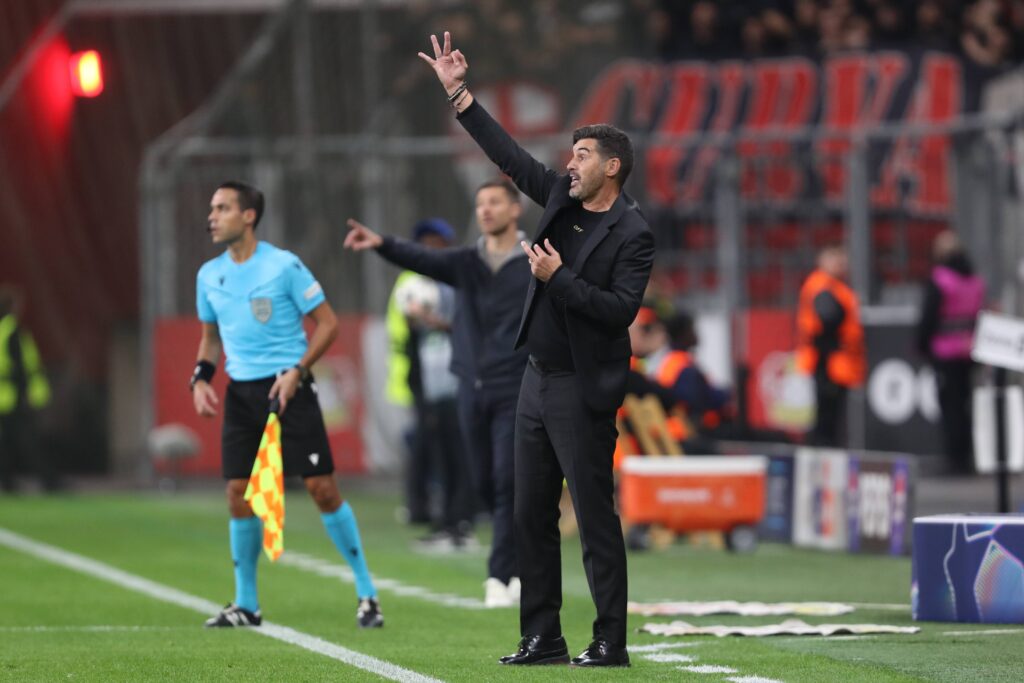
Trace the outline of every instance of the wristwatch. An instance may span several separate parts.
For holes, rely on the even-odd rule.
[[[298,370],[300,374],[300,381],[305,382],[309,380],[311,374],[309,369],[300,363],[298,363],[293,367]]]

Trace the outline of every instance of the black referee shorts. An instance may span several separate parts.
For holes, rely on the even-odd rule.
[[[269,413],[268,394],[276,378],[272,377],[253,381],[230,381],[226,393],[222,434],[222,472],[225,479],[249,479]],[[310,379],[303,384],[288,403],[284,414],[280,416],[282,431],[282,457],[285,476],[299,476],[306,477],[333,473],[334,465],[314,382]]]

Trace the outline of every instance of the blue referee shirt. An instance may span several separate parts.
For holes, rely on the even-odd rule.
[[[309,270],[295,254],[260,241],[253,255],[243,263],[235,263],[227,252],[203,264],[197,275],[197,307],[199,320],[217,324],[226,356],[226,371],[233,380],[245,381],[270,377],[297,364],[308,348],[302,322],[304,316],[326,300],[320,285]]]

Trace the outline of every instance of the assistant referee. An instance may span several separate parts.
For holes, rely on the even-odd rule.
[[[230,515],[229,531],[236,586],[235,600],[205,623],[211,627],[258,626],[262,620],[257,595],[256,570],[262,542],[262,526],[244,496],[272,399],[279,399],[284,475],[300,475],[319,510],[328,535],[354,572],[358,599],[357,622],[360,627],[379,627],[384,624],[378,600],[364,556],[356,519],[350,505],[342,499],[333,475],[334,464],[310,368],[329,346],[337,334],[337,319],[318,282],[297,256],[256,239],[254,232],[263,212],[264,198],[259,189],[238,181],[222,182],[212,197],[208,225],[213,243],[227,247],[223,254],[201,266],[197,278],[197,308],[202,327],[197,362],[191,381],[195,411],[203,417],[215,417],[219,400],[210,383],[223,347],[230,382],[226,391],[222,439],[222,466]],[[308,315],[316,325],[308,344],[303,328],[303,317]]]

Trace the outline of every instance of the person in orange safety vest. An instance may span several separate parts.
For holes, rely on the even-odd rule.
[[[858,297],[844,281],[848,270],[847,254],[843,246],[830,246],[820,251],[817,269],[810,274],[801,287],[797,315],[798,341],[796,360],[798,370],[813,377],[815,384],[816,408],[815,422],[808,436],[808,442],[825,446],[840,446],[848,390],[863,384],[866,372],[866,357],[863,328],[860,322]]]
[[[671,406],[681,406],[687,419],[677,414],[670,414],[668,426],[670,434],[680,443],[691,439],[698,428],[713,428],[721,422],[722,413],[729,399],[728,392],[712,386],[695,362],[691,352],[698,342],[692,317],[683,311],[662,318],[651,308],[643,307],[630,329],[631,342],[635,356],[639,358],[635,368],[662,390],[649,390]]]

